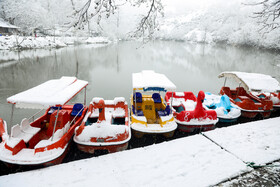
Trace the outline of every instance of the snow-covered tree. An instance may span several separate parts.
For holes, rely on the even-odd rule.
[[[20,29],[26,33],[30,33],[37,28],[45,28],[52,29],[57,25],[66,29],[64,30],[98,30],[96,27],[101,25],[100,23],[115,14],[122,5],[128,4],[133,7],[138,7],[139,9],[146,10],[144,14],[138,19],[139,23],[131,34],[134,37],[144,36],[149,38],[158,27],[157,16],[159,15],[163,16],[163,8],[161,0],[84,0],[63,0],[59,1],[55,0],[19,0],[15,1],[7,0],[1,0],[0,7],[1,16],[6,20],[11,21],[22,28]],[[91,28],[93,24],[95,28]]]
[[[115,14],[117,9],[122,5],[126,4],[128,1],[120,0],[119,1],[113,0],[88,0],[84,3],[82,7],[76,9],[75,5],[74,0],[71,0],[74,12],[73,15],[73,20],[70,26],[72,26],[79,29],[83,28],[87,24],[89,24],[89,22],[92,18],[97,17],[97,24],[99,24],[103,18],[108,18],[112,15]],[[163,16],[163,8],[161,0],[130,0],[129,2],[131,6],[138,7],[145,6],[147,10],[146,14],[142,15],[142,16],[135,30],[131,34],[131,36],[136,37],[144,36],[147,37],[151,37],[154,32],[158,27],[157,16],[159,15]]]

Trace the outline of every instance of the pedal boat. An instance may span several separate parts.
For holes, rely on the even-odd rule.
[[[172,107],[173,114],[178,125],[178,129],[182,131],[190,133],[191,132],[202,131],[206,131],[211,130],[215,128],[215,124],[218,122],[217,113],[213,110],[208,109],[203,107],[203,103],[205,95],[203,91],[200,91],[197,98],[192,92],[167,92],[165,96],[165,99]]]
[[[165,104],[159,92],[164,92],[164,93],[168,90],[174,90],[175,92],[176,87],[165,75],[157,73],[151,70],[146,70],[139,73],[132,73],[133,85],[133,93],[131,97],[131,126],[134,137],[139,138],[146,134],[161,134],[166,137],[169,138],[173,136],[177,126],[172,113],[170,109],[170,106]]]
[[[219,117],[219,122],[228,123],[236,122],[239,117],[241,116],[241,112],[240,108],[232,103],[227,95],[222,95],[222,96],[209,93],[210,92],[206,92],[205,94],[205,98],[203,103],[208,109],[212,109],[216,111],[217,115],[218,119]]]
[[[74,129],[80,124],[87,110],[86,106],[80,103],[77,103],[73,105],[66,103],[87,86],[88,82],[81,80],[79,80],[75,77],[61,77],[63,78],[50,80],[40,85],[10,97],[6,100],[13,105],[12,116],[13,116],[14,107],[26,109],[42,109],[29,119],[23,118],[20,124],[12,126],[11,131],[11,135],[8,134],[6,121],[0,118],[0,160],[9,165],[42,165],[46,166],[61,163],[67,152],[69,143],[71,140],[74,133]],[[34,117],[46,110],[43,115],[34,120]]]
[[[110,153],[121,151],[127,149],[129,140],[131,139],[131,132],[128,114],[128,107],[126,102],[123,97],[117,97],[113,100],[104,100],[103,98],[99,98],[95,97],[89,105],[89,109],[82,123],[75,131],[74,141],[77,145],[80,150],[84,152],[94,154],[95,151],[98,150],[106,151]]]
[[[264,118],[268,118],[273,110],[273,106],[272,97],[268,98],[268,97],[263,98],[256,95],[255,96],[255,92],[267,92],[278,91],[279,93],[280,87],[278,81],[270,76],[255,73],[237,72],[223,72],[217,77],[221,78],[225,78],[224,86],[221,88],[220,93],[222,95],[226,94],[234,104],[241,108],[241,116],[248,118],[255,118],[259,114]],[[232,78],[236,81],[239,82],[239,86],[235,89],[231,89],[225,86],[226,84],[227,78]]]

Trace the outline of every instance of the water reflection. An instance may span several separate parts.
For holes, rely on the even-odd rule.
[[[11,106],[5,103],[7,97],[37,85],[45,81],[63,76],[76,76],[81,79],[89,81],[89,85],[87,89],[87,99],[88,103],[95,95],[106,99],[110,99],[117,96],[124,96],[128,102],[132,88],[132,73],[147,69],[151,69],[157,72],[165,74],[175,83],[178,91],[192,91],[196,93],[201,90],[217,93],[224,82],[216,77],[221,71],[237,71],[256,72],[273,75],[279,80],[280,67],[277,66],[280,56],[276,53],[249,48],[240,48],[222,45],[220,46],[214,46],[198,44],[189,44],[181,42],[165,41],[156,41],[143,45],[137,42],[122,42],[98,48],[92,45],[65,48],[54,50],[41,50],[23,51],[24,55],[13,57],[13,52],[8,53],[9,57],[0,57],[4,59],[13,59],[0,64],[0,116],[9,121]],[[33,112],[28,111],[16,110],[14,121],[18,123],[24,116]],[[83,93],[77,100],[83,101]]]

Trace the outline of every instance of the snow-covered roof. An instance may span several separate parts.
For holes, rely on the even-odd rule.
[[[0,27],[8,28],[12,28],[17,29],[20,28],[16,26],[4,21],[4,20],[0,18]]]
[[[66,77],[64,76],[59,79],[50,80],[37,86],[7,98],[7,101],[10,103],[15,104],[16,107],[20,108],[41,109],[56,105],[62,105],[66,103],[71,99],[84,88],[88,85],[88,81],[79,80],[75,77]]]
[[[262,92],[280,92],[280,85],[278,81],[276,79],[269,75],[267,75],[256,73],[237,72],[233,71],[234,72],[226,71],[228,72],[223,72],[217,77],[221,78],[223,77],[234,78],[237,82],[241,82],[242,86],[244,87],[246,91],[251,92],[251,91]]]
[[[153,72],[155,71],[149,70],[145,70],[139,73],[133,73],[132,75],[133,85],[133,89],[137,90],[152,91],[164,91],[169,90],[174,91],[176,90],[176,86],[163,74]]]

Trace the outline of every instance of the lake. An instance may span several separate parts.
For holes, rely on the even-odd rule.
[[[122,42],[111,44],[106,46],[86,45],[75,46],[58,49],[47,49],[27,50],[20,52],[0,51],[0,117],[10,123],[11,104],[6,103],[6,98],[17,93],[33,87],[50,79],[60,78],[62,76],[75,76],[82,80],[86,80],[90,83],[87,88],[87,105],[93,97],[102,97],[105,99],[112,99],[119,96],[124,96],[129,104],[129,96],[132,92],[132,74],[144,70],[153,70],[156,72],[165,74],[177,87],[177,91],[193,91],[196,95],[200,90],[218,93],[224,81],[217,77],[222,71],[240,71],[262,73],[272,75],[280,82],[280,57],[279,53],[271,51],[245,47],[239,47],[223,45],[217,45],[191,44],[183,42],[169,41],[155,41],[144,44],[140,42],[132,41],[122,41]],[[31,110],[16,109],[14,115],[13,124],[20,123],[22,118],[30,116],[37,111]],[[83,94],[81,94],[75,101],[83,101]]]

